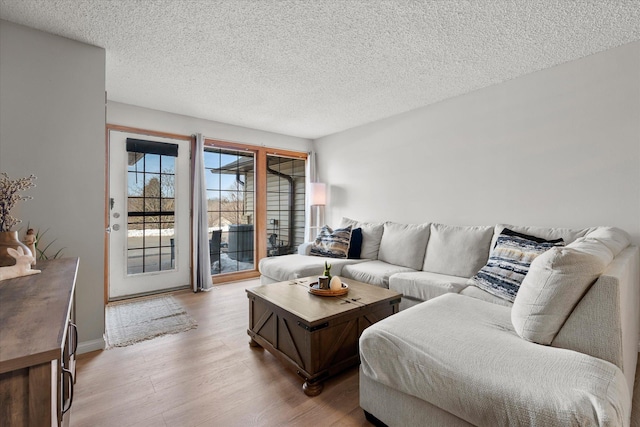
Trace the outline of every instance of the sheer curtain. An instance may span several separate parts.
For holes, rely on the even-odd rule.
[[[213,286],[211,274],[211,269],[209,251],[208,225],[207,214],[207,202],[206,185],[204,163],[204,137],[200,134],[195,135],[195,145],[192,155],[193,184],[192,187],[193,237],[192,282],[194,292],[210,290]]]
[[[313,214],[310,201],[310,192],[309,190],[311,186],[310,184],[317,181],[316,153],[313,151],[308,152],[306,180],[306,188],[307,190],[306,195],[306,207],[305,224],[306,236],[305,241],[308,242],[314,240],[316,236],[313,232],[312,228],[311,218]]]

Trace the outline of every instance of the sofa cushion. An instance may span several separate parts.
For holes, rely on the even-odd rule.
[[[441,224],[431,224],[430,233],[424,264],[421,270],[442,274],[470,278],[480,270],[486,263],[489,256],[490,244],[493,234],[493,226],[452,226]]]
[[[546,345],[551,343],[581,298],[613,259],[613,254],[608,247],[596,239],[588,238],[580,238],[563,248],[552,248],[535,259],[521,285],[513,305],[511,317],[515,331],[526,340]]]
[[[506,228],[519,233],[535,236],[547,240],[555,240],[561,238],[567,244],[580,237],[583,237],[595,228],[576,229],[564,228],[556,228],[532,226],[521,226],[505,224],[497,224],[494,228],[494,234],[491,243],[491,251],[495,246],[497,239],[504,229]]]
[[[422,301],[425,301],[447,293],[458,293],[467,286],[467,279],[459,277],[423,271],[413,272],[398,273],[389,277],[389,289],[402,293],[404,297],[407,297]]]
[[[402,224],[391,222],[385,222],[384,229],[379,250],[378,259],[387,263],[410,268],[415,270],[419,270],[423,263],[428,240],[429,240],[429,224]]]
[[[528,270],[531,262],[539,255],[555,245],[562,244],[562,239],[548,241],[540,238],[504,229],[498,238],[495,246],[491,252],[487,264],[470,279],[469,283],[506,300],[513,302],[520,285]]]
[[[362,228],[362,245],[360,258],[369,259],[377,259],[384,227],[383,223],[374,223],[362,222],[344,217],[343,216],[340,227],[345,227],[350,225],[354,228]]]
[[[503,306],[510,307],[514,304],[509,301],[494,295],[481,289],[474,285],[469,285],[460,291],[459,294],[467,296],[484,301]]]
[[[352,227],[348,226],[343,228],[338,228],[334,230],[330,227],[326,225],[321,228],[319,233],[311,247],[310,255],[317,256],[335,258],[347,258],[350,244]]]
[[[389,277],[396,273],[416,271],[409,268],[386,263],[378,260],[368,260],[370,261],[345,266],[342,270],[342,276],[346,278],[351,279],[377,286],[387,288],[389,287]]]
[[[332,265],[331,271],[332,275],[340,275],[344,266],[362,262],[365,260],[341,259],[293,254],[289,255],[262,258],[259,262],[259,270],[262,275],[266,276],[276,282],[291,280],[304,277],[313,276],[320,276],[324,271],[324,262],[326,261]]]
[[[629,424],[631,399],[623,373],[611,363],[577,352],[540,345],[523,340],[515,332],[511,323],[510,309],[457,294],[447,294],[402,311],[371,326],[364,331],[359,341],[362,374],[375,381],[426,401],[474,425],[493,426],[557,426],[580,425],[620,426]]]
[[[361,259],[360,253],[361,254],[363,235],[362,237],[362,228],[356,228],[352,229],[350,245],[349,244],[348,258],[353,259]]]

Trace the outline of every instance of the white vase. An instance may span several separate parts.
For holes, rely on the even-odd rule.
[[[16,249],[21,246],[26,254],[31,252],[28,246],[24,245],[18,238],[18,231],[5,231],[0,233],[0,267],[16,265],[16,259],[9,255],[6,248]]]

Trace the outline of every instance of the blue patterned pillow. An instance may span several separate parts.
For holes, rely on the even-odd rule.
[[[505,228],[498,238],[486,265],[471,279],[472,284],[500,298],[513,302],[532,261],[540,254],[555,246],[564,246],[563,239],[547,240],[513,231]]]
[[[317,256],[337,258],[347,258],[349,249],[352,231],[351,225],[345,228],[339,228],[333,231],[328,225],[323,226],[311,247],[310,255]]]

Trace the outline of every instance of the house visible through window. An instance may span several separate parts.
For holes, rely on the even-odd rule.
[[[204,155],[208,213],[208,222],[210,237],[209,244],[212,274],[227,273],[254,269],[254,261],[255,175],[255,157],[253,153],[242,152],[226,149],[206,148]]]
[[[298,246],[304,241],[305,219],[305,195],[306,153],[296,153],[289,156],[259,147],[241,146],[237,144],[213,142],[209,140],[204,153],[205,175],[207,195],[210,258],[212,275],[216,275],[257,270],[257,261],[262,257],[295,253]]]
[[[274,256],[295,253],[299,245],[304,242],[305,220],[305,160],[295,159],[271,155],[267,155],[267,162],[267,256]]]

